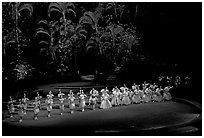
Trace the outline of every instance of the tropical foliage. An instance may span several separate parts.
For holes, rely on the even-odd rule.
[[[44,74],[63,74],[69,72],[76,75],[80,73],[82,69],[80,64],[83,62],[92,62],[90,61],[85,61],[80,57],[88,53],[93,52],[96,59],[95,72],[110,73],[122,67],[127,62],[135,58],[138,58],[141,54],[139,51],[141,45],[140,40],[140,35],[134,20],[125,20],[128,15],[134,15],[135,20],[138,13],[138,4],[134,2],[134,10],[130,11],[130,4],[126,3],[88,3],[54,2],[41,4],[41,6],[37,3],[16,3],[3,3],[2,21],[3,33],[3,71],[5,74],[5,78],[10,77],[9,72],[15,76],[17,80],[32,77],[32,73],[35,72],[40,75]],[[44,15],[38,15],[42,13]]]

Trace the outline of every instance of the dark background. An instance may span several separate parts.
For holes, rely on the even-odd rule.
[[[145,39],[150,41],[146,41],[146,47],[150,55],[157,58],[157,60],[162,60],[168,62],[187,64],[193,65],[197,67],[198,63],[201,63],[201,49],[202,25],[202,12],[201,3],[153,3],[148,14],[149,15],[145,19],[141,24],[143,28],[144,32]]]
[[[162,70],[161,66],[155,68],[154,73],[160,71],[164,73],[168,72],[182,76],[185,74],[189,74],[192,80],[192,87],[180,90],[183,92],[176,92],[179,93],[183,93],[180,95],[187,95],[190,97],[195,97],[201,101],[202,89],[202,79],[202,44],[202,3],[191,3],[187,2],[185,3],[150,3],[150,5],[144,13],[145,16],[137,18],[141,18],[138,23],[143,31],[144,41],[144,50],[149,58],[154,62],[155,61],[161,64],[173,64],[178,66],[176,68],[172,68],[167,66]],[[149,73],[149,69],[146,73],[143,69],[142,75],[143,74]]]

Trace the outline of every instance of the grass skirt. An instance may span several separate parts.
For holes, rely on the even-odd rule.
[[[112,106],[110,101],[108,100],[102,100],[100,107],[100,108],[105,109],[113,107]]]
[[[83,108],[86,106],[85,99],[81,100],[80,101],[80,107]]]
[[[135,103],[140,103],[142,100],[139,94],[134,94],[132,97],[132,101]]]
[[[171,100],[172,98],[171,94],[169,92],[165,92],[163,95],[163,98],[166,100]]]
[[[131,104],[131,101],[129,97],[128,96],[124,96],[122,99],[122,105],[127,105]]]
[[[120,105],[122,103],[119,97],[114,96],[111,101],[111,104],[114,105]]]

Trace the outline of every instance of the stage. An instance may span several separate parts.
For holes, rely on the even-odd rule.
[[[126,106],[114,107],[107,109],[99,109],[99,106],[94,112],[89,105],[85,107],[85,112],[81,112],[79,108],[76,108],[75,113],[71,115],[68,108],[65,108],[65,112],[62,116],[58,114],[60,113],[60,109],[53,109],[52,113],[51,118],[47,118],[47,111],[42,109],[39,115],[39,119],[35,121],[33,118],[33,112],[29,110],[22,123],[18,123],[18,116],[14,114],[14,118],[9,118],[5,117],[3,121],[3,129],[2,134],[6,136],[10,135],[14,135],[21,136],[19,135],[36,136],[44,135],[49,136],[61,136],[59,135],[67,136],[72,135],[76,136],[85,135],[190,135],[201,135],[200,128],[197,127],[197,124],[202,124],[201,117],[201,107],[199,104],[183,99],[174,98],[173,101],[169,101],[157,103],[150,103],[134,104]]]

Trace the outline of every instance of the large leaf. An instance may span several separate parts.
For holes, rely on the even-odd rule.
[[[75,5],[71,2],[58,2],[58,6],[59,4],[61,8],[64,12],[65,11],[68,9],[73,9],[74,10],[75,9]]]
[[[11,45],[16,43],[16,40],[9,40],[11,41],[7,41],[6,44],[7,45]]]
[[[51,17],[51,14],[55,12],[59,14],[60,16],[60,13],[63,17],[64,18],[68,19],[73,18],[77,17],[76,16],[76,12],[74,10],[75,7],[73,3],[57,2],[58,3],[54,2],[56,3],[51,3],[48,8],[48,16]]]
[[[96,42],[94,39],[91,39],[87,41],[86,46],[86,51],[87,51],[91,48],[96,48],[97,43]]]
[[[104,45],[105,47],[110,49],[111,47],[111,43],[108,41],[107,41],[103,43],[103,47]]]
[[[95,25],[97,22],[97,20],[93,12],[87,11],[89,12],[85,12],[84,15],[85,16],[90,18]]]
[[[66,17],[66,19],[70,19],[70,17],[73,18],[77,17],[76,16],[76,12],[72,9],[67,9],[65,13]]]
[[[49,46],[49,42],[42,40],[37,44],[41,45],[45,45]]]
[[[84,29],[82,29],[78,31],[78,35],[82,38],[86,39],[87,33],[88,32]]]
[[[79,19],[79,24],[85,25],[84,24],[94,25],[94,22],[90,17],[84,16]]]
[[[109,2],[106,6],[106,10],[113,10],[114,8],[114,3],[112,1],[110,4]]]
[[[104,41],[109,40],[111,37],[110,33],[106,32],[104,32],[100,37],[101,40]]]
[[[28,11],[30,16],[32,16],[33,12],[33,6],[30,4],[24,4],[20,6],[18,10],[19,13],[26,11]]]
[[[48,21],[43,19],[44,20],[40,20],[38,23],[38,28],[41,28],[48,29],[49,27]]]
[[[40,48],[40,50],[39,54],[44,54],[45,52],[47,56],[48,55],[48,51],[47,50],[49,49],[45,48]]]
[[[49,32],[43,28],[38,28],[36,31],[35,36],[36,38],[39,34],[43,34],[48,36],[51,37]]]
[[[55,2],[56,3],[50,3],[49,7],[48,8],[48,16],[51,17],[51,13],[53,12],[57,12],[58,14],[62,14],[63,11],[60,4]]]
[[[83,17],[80,18],[79,23],[82,24],[87,24],[91,25],[93,29],[96,29],[98,24],[98,21],[99,17],[95,15],[95,13],[88,11],[89,12],[85,12],[83,16]]]
[[[44,19],[42,21],[41,19],[38,23],[38,25],[39,25],[43,24],[48,25],[48,21]]]
[[[68,2],[67,1],[66,6],[68,9],[73,9],[74,11],[75,7],[74,3],[70,2]]]

